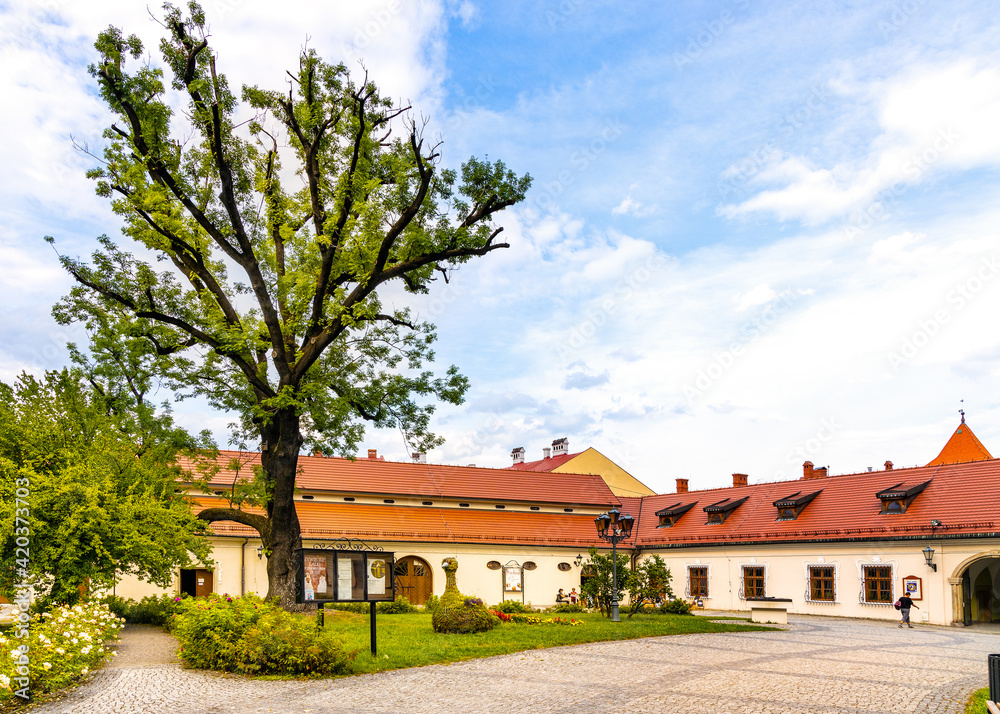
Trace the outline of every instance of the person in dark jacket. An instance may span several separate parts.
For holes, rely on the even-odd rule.
[[[910,624],[910,611],[911,607],[919,607],[914,604],[912,599],[907,595],[903,595],[899,600],[901,616],[901,620],[898,627],[902,628],[905,623],[909,628],[913,628],[912,624]]]

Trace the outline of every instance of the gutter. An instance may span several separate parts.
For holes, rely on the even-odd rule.
[[[845,543],[868,542],[901,541],[923,541],[992,538],[1000,538],[1000,532],[942,535],[902,536],[865,537],[847,538],[826,538],[783,540],[770,539],[766,540],[742,541],[722,540],[700,543],[650,544],[642,546],[651,550],[670,550],[692,548],[739,546],[814,543]]]

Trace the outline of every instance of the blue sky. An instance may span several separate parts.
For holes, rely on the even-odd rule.
[[[593,445],[657,491],[671,491],[676,477],[690,478],[692,488],[726,485],[732,472],[747,472],[752,482],[796,477],[807,458],[838,473],[930,461],[957,424],[960,399],[985,446],[1000,451],[1000,400],[996,396],[999,289],[1000,46],[994,13],[980,3],[862,2],[823,5],[736,0],[716,3],[482,2],[352,2],[322,8],[296,1],[217,0],[205,3],[221,67],[233,84],[278,85],[306,38],[325,58],[364,63],[386,93],[411,101],[445,142],[443,163],[455,167],[470,155],[488,156],[536,178],[527,201],[501,219],[512,248],[463,269],[425,298],[391,295],[439,324],[438,364],[458,364],[473,382],[466,405],[439,409],[435,426],[449,441],[428,458],[440,462],[503,467],[517,445],[535,459],[554,438],[569,437],[572,452]],[[152,47],[159,30],[140,3],[63,1],[46,4],[0,2],[5,101],[0,117],[9,139],[1,149],[0,254],[10,268],[0,278],[8,303],[0,333],[0,379],[66,364],[65,341],[81,337],[53,324],[48,309],[70,286],[41,235],[52,234],[66,253],[85,256],[100,233],[115,234],[118,222],[82,176],[89,162],[73,149],[70,137],[97,146],[106,118],[86,71],[94,36],[111,22],[141,35]],[[188,402],[177,406],[180,419],[224,433],[229,418]],[[398,433],[373,431],[366,442],[391,458],[406,458]]]

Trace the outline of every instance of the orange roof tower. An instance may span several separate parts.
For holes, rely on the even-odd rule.
[[[953,434],[937,457],[926,465],[933,466],[990,460],[994,458],[974,434],[965,421],[965,416],[963,410],[961,423]]]

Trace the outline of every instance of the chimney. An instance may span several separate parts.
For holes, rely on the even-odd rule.
[[[513,464],[524,463],[525,457],[525,447],[518,447],[512,450],[511,455],[513,460]]]
[[[368,459],[371,460],[377,460],[377,449],[368,449]]]
[[[548,446],[543,448],[544,459],[549,459],[551,456],[551,450]]]
[[[552,450],[553,456],[558,456],[568,454],[568,438],[565,437],[557,439],[552,442]]]
[[[688,493],[688,488],[689,480],[686,478],[676,478],[676,493]]]
[[[814,464],[810,461],[805,461],[803,465],[803,480],[806,480],[814,478]]]
[[[892,461],[887,460],[884,465],[885,469],[885,470],[890,471],[888,470],[893,470],[894,466]]]
[[[814,469],[813,474],[814,479],[822,478],[826,478],[828,475],[828,466],[818,467]]]
[[[411,454],[413,463],[418,464],[427,464],[426,454],[422,452],[414,452]]]
[[[733,481],[733,487],[748,486],[748,474],[732,473]]]

